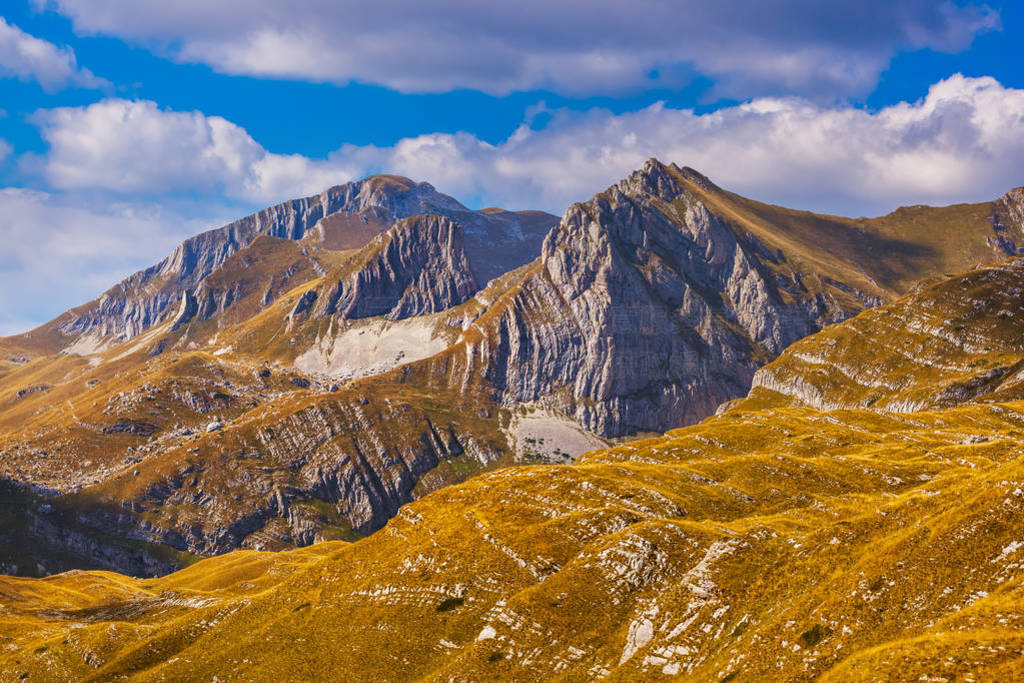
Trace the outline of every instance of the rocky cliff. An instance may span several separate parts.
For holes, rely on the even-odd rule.
[[[306,280],[325,273],[324,265],[309,251],[321,247],[331,250],[359,248],[399,219],[427,213],[448,217],[462,226],[474,259],[473,274],[482,283],[534,258],[546,231],[558,219],[542,212],[472,211],[427,183],[416,183],[398,176],[376,176],[331,188],[317,195],[282,203],[182,242],[165,260],[124,280],[93,302],[62,316],[51,324],[65,337],[64,347],[87,334],[97,338],[129,339],[154,326],[185,300],[200,321],[222,314],[239,298],[235,282],[214,282],[216,273],[261,236],[302,243],[277,266],[294,285],[302,283],[291,276],[303,270]],[[283,292],[271,282],[260,282],[264,307]],[[235,273],[228,280],[245,276]]]
[[[745,394],[755,370],[793,341],[879,301],[880,288],[855,281],[824,280],[812,269],[793,262],[782,250],[771,250],[754,235],[710,208],[697,190],[714,187],[695,171],[666,166],[652,160],[635,174],[585,203],[573,205],[545,240],[540,259],[511,295],[498,303],[464,334],[465,349],[457,354],[463,381],[484,377],[507,404],[539,401],[556,406],[589,430],[604,436],[617,436],[695,422],[711,414],[720,403]]]
[[[428,215],[402,220],[375,239],[364,251],[345,265],[335,277],[329,277],[318,293],[314,292],[317,302],[313,307],[314,315],[320,317],[336,315],[346,318],[362,318],[382,315],[392,320],[438,312],[461,304],[477,291],[478,287],[465,252],[463,229],[450,219],[434,215]],[[309,304],[309,299],[308,295],[299,302],[293,315]]]

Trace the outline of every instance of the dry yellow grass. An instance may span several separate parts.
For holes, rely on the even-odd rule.
[[[893,304],[874,309],[792,345],[782,357],[759,371],[752,394],[742,403],[751,407],[798,404],[821,408],[866,407],[906,412],[920,409],[955,406],[968,401],[1003,401],[1024,399],[1024,259],[1014,258],[993,265],[981,267],[918,289]]]
[[[593,677],[633,678],[676,674],[708,679],[810,678],[827,673],[839,680],[938,673],[960,677],[994,671],[1018,672],[1021,657],[1019,575],[1024,562],[1024,531],[1019,522],[1024,500],[1024,404],[1006,403],[897,416],[861,411],[823,413],[807,409],[738,410],[662,437],[592,454],[576,465],[523,467],[486,474],[410,504],[383,531],[353,544],[325,544],[279,554],[241,552],[207,560],[162,579],[135,580],[104,573],[72,573],[44,580],[0,579],[0,638],[8,645],[0,665],[2,677],[105,679],[128,675],[147,680],[282,678],[350,679]]]
[[[908,413],[862,409],[824,410],[789,405],[766,394],[692,427],[586,455],[573,465],[519,467],[486,473],[408,504],[382,531],[354,543],[326,543],[283,553],[238,552],[206,560],[164,578],[140,580],[99,572],[74,572],[41,580],[0,578],[0,678],[165,680],[334,679],[372,680],[597,677],[625,680],[678,676],[701,680],[814,679],[837,680],[1011,680],[1024,674],[1024,524],[1024,401],[971,401]],[[1016,342],[998,301],[1024,279],[1019,263],[1011,262],[960,276],[912,294],[885,310],[847,322],[805,341],[870,331],[870,323],[899,311],[928,312],[927,301],[970,319],[965,336],[989,335],[992,353]],[[944,371],[959,378],[960,366],[948,361],[921,381],[942,384]],[[936,327],[932,350],[944,350],[949,337]],[[800,361],[799,343],[778,364]]]

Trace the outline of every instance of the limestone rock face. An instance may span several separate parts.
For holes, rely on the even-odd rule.
[[[324,534],[339,523],[358,534],[368,534],[382,527],[403,505],[444,484],[443,478],[424,478],[443,462],[462,455],[480,468],[499,457],[497,450],[457,423],[443,423],[406,402],[358,399],[348,394],[337,400],[323,399],[284,414],[269,415],[256,431],[215,422],[218,434],[205,437],[230,444],[233,458],[212,460],[202,467],[183,463],[177,472],[170,472],[153,482],[130,504],[134,512],[150,510],[152,522],[140,522],[129,514],[111,514],[98,511],[86,521],[96,529],[123,529],[145,541],[166,543],[179,549],[206,555],[223,553],[240,547],[262,550],[307,545],[331,536]],[[308,503],[313,499],[331,510],[329,519]],[[179,511],[167,516],[165,510]]]
[[[475,279],[483,283],[534,258],[545,233],[558,219],[542,212],[471,211],[454,199],[437,191],[428,183],[419,183],[397,176],[376,176],[331,188],[318,195],[285,202],[184,241],[165,260],[122,281],[93,302],[58,320],[58,330],[68,337],[94,332],[119,339],[132,338],[164,319],[182,299],[183,293],[190,292],[195,302],[194,319],[208,319],[226,311],[239,294],[231,284],[210,287],[205,281],[234,255],[262,236],[294,241],[306,239],[333,248],[359,248],[401,218],[430,213],[447,217],[463,226],[468,252],[474,256],[472,269]],[[275,298],[271,281],[264,306]]]
[[[464,249],[464,239],[462,227],[450,219],[434,215],[425,215],[402,220],[367,246],[365,255],[354,259],[355,265],[344,268],[338,280],[328,285],[326,294],[316,296],[320,303],[315,311],[318,316],[338,315],[348,318],[359,318],[383,315],[392,321],[440,311],[462,303],[475,293],[478,287]]]
[[[583,427],[606,437],[693,423],[711,414],[719,403],[745,394],[756,369],[790,343],[854,312],[840,308],[821,293],[800,288],[799,280],[780,280],[774,270],[781,258],[719,217],[684,187],[681,176],[699,184],[710,182],[693,171],[667,167],[653,160],[624,181],[584,203],[573,205],[545,240],[538,268],[524,281],[515,297],[496,315],[481,323],[478,337],[468,336],[467,363],[480,369],[508,403],[546,401],[571,414]]]

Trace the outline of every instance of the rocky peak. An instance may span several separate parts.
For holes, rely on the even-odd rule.
[[[345,266],[334,282],[326,287],[315,310],[317,316],[338,315],[349,319],[383,315],[392,320],[441,311],[463,302],[473,295],[478,288],[463,247],[464,235],[460,225],[448,218],[435,215],[425,215],[401,220],[367,246],[362,254],[353,259],[354,266]]]
[[[635,196],[640,195],[656,196],[669,201],[679,195],[682,190],[678,175],[678,169],[674,166],[668,166],[654,158],[650,158],[641,167],[615,186],[622,193]]]
[[[684,192],[688,183],[705,190],[720,190],[706,175],[690,167],[681,167],[674,163],[666,164],[653,157],[615,186],[623,193],[633,195],[648,195],[670,201]]]
[[[378,175],[332,187],[316,195],[279,204],[214,230],[203,233],[180,244],[171,255],[156,267],[158,275],[177,275],[189,282],[195,282],[204,277],[234,252],[248,244],[260,234],[292,240],[300,239],[324,218],[337,213],[357,214],[371,210],[389,224],[400,218],[426,213],[469,211],[460,202],[436,191],[430,183],[416,183],[405,177]]]
[[[470,210],[452,197],[439,193],[431,184],[424,182],[417,183],[403,176],[391,175],[374,175],[365,179],[333,187],[321,193],[320,200],[326,207],[326,215],[340,211],[355,213],[372,208],[382,210],[389,223],[402,218],[428,213],[446,214],[450,212],[464,212]]]
[[[378,175],[332,187],[317,195],[284,202],[182,242],[166,259],[147,269],[137,272],[106,292],[101,298],[55,321],[58,328],[66,337],[94,333],[102,337],[129,339],[165,319],[171,309],[182,301],[183,293],[190,292],[196,301],[206,301],[195,314],[205,319],[221,313],[234,299],[232,290],[199,292],[200,284],[233,255],[250,246],[260,236],[299,241],[318,228],[322,243],[327,232],[348,231],[348,239],[334,235],[332,248],[356,249],[400,219],[425,214],[439,214],[459,223],[468,238],[466,248],[472,259],[472,272],[475,279],[484,282],[535,258],[544,234],[558,219],[546,214],[487,213],[472,211],[451,197],[438,192],[432,185],[393,175]]]
[[[712,184],[700,174],[650,160],[640,170],[584,203],[574,204],[544,241],[540,271],[530,277],[500,317],[488,317],[491,328],[485,332],[487,375],[510,402],[545,401],[572,415],[579,424],[605,437],[661,429],[660,425],[693,423],[712,413],[719,403],[745,393],[757,367],[790,343],[843,316],[807,289],[781,294],[773,267],[775,256],[708,207],[690,183]]]
[[[641,287],[670,307],[679,307],[687,287],[730,295],[730,279],[737,273],[752,274],[758,269],[756,259],[726,222],[713,213],[699,199],[688,192],[678,167],[668,167],[652,158],[643,168],[587,203],[574,205],[545,241],[542,259],[554,281],[574,295],[595,281],[616,282],[627,288]],[[777,350],[789,340],[789,335],[768,334],[757,323],[748,330],[755,340]],[[774,303],[773,286],[768,283],[760,296],[764,305]],[[728,300],[726,308],[734,310],[753,303],[740,301],[738,297]]]

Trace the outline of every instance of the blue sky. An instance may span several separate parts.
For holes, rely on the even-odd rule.
[[[870,216],[904,204],[985,200],[1024,183],[1024,63],[1020,56],[1024,6],[1005,2],[706,0],[573,0],[482,3],[465,0],[351,2],[260,0],[7,0],[0,11],[0,231],[8,250],[0,256],[0,334],[22,331],[98,294],[122,276],[157,260],[182,238],[262,206],[378,171],[396,172],[427,181],[471,206],[499,205],[556,212],[602,189],[651,156],[696,167],[724,186],[763,200],[834,213]]]

